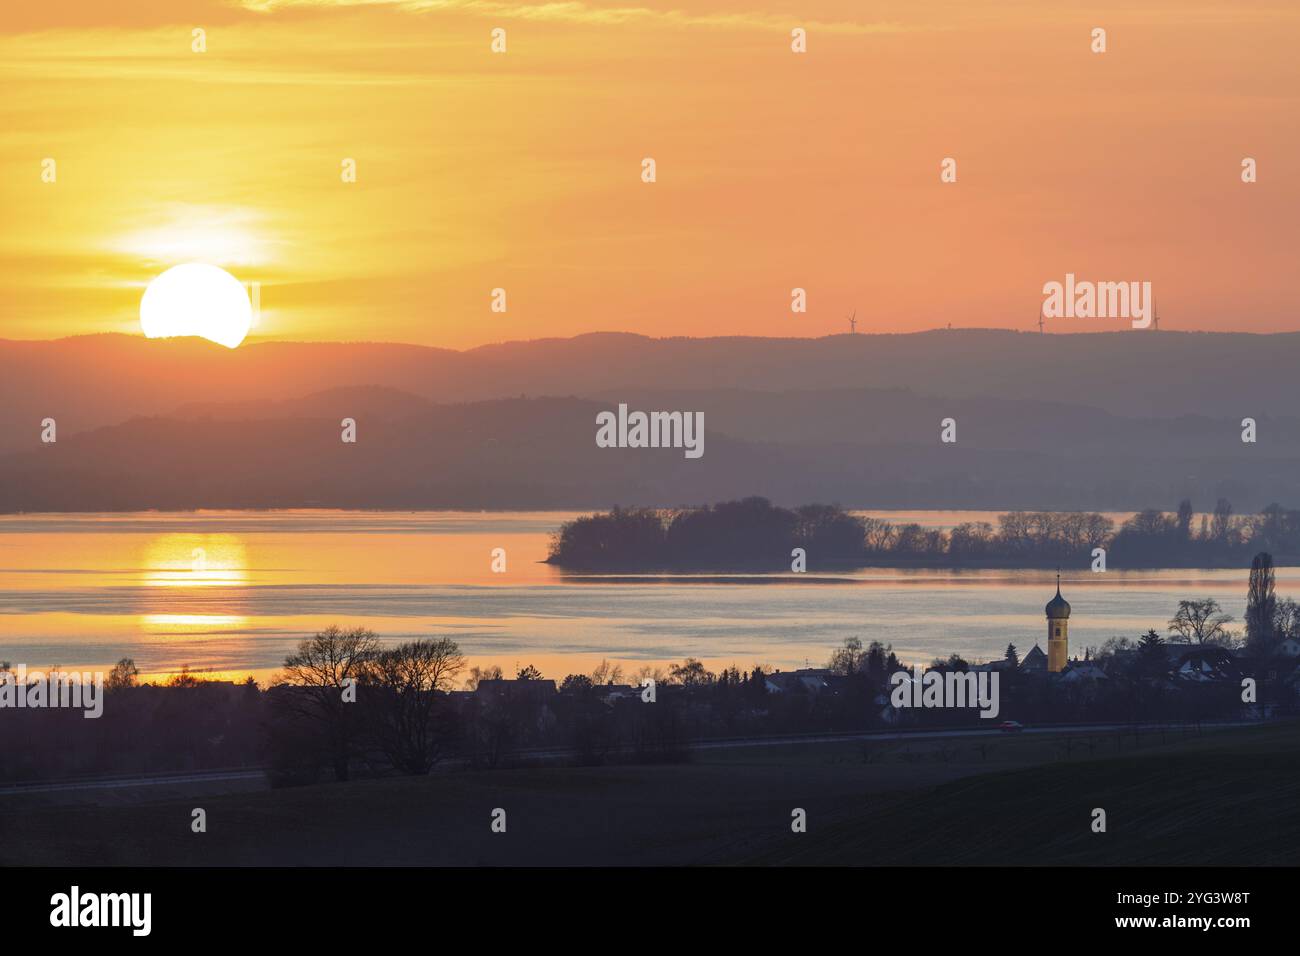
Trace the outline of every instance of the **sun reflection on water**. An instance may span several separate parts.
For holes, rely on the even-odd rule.
[[[168,533],[151,538],[145,547],[141,566],[144,570],[143,584],[147,587],[168,589],[173,592],[162,602],[165,606],[137,616],[142,629],[148,632],[205,632],[241,627],[247,624],[247,617],[241,614],[216,612],[208,606],[208,599],[184,593],[192,589],[241,586],[250,583],[247,552],[241,536],[230,534]],[[194,608],[186,597],[192,597],[202,606]]]
[[[145,549],[142,566],[145,570],[144,582],[147,586],[180,588],[239,585],[248,583],[247,555],[244,543],[239,536],[231,534],[204,534],[170,533],[151,538]]]

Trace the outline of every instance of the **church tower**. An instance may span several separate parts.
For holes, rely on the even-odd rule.
[[[1068,659],[1068,621],[1071,609],[1069,603],[1062,598],[1060,591],[1060,576],[1058,571],[1057,578],[1057,589],[1055,597],[1045,607],[1048,626],[1048,671],[1054,673],[1062,671]]]

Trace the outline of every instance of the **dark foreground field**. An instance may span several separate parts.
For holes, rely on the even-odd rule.
[[[901,743],[784,745],[698,753],[691,765],[521,769],[356,782],[305,788],[99,805],[44,807],[13,799],[0,802],[0,864],[15,865],[513,865],[755,864],[1269,865],[1300,864],[1300,727],[1294,723],[1211,732],[1129,735],[1033,736]],[[207,833],[192,833],[189,823],[195,806],[207,810]],[[807,811],[807,833],[790,832],[792,809]],[[1093,833],[1092,809],[1107,811],[1107,833]],[[496,807],[506,811],[506,833],[493,833],[490,824]]]

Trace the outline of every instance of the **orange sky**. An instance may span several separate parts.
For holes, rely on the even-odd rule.
[[[136,331],[143,283],[179,261],[210,261],[261,287],[260,337],[389,340],[452,346],[608,329],[660,335],[817,335],[848,330],[843,316],[856,307],[860,331],[904,331],[946,324],[1031,328],[1048,280],[1151,280],[1165,328],[1299,330],[1291,289],[1300,214],[1300,4],[1178,2],[658,0],[351,2],[49,2],[5,5],[0,18],[0,203],[6,228],[0,238],[0,338],[51,338],[96,331]],[[1114,329],[1127,321],[1060,319],[1056,331]],[[790,314],[790,289],[808,289],[809,313]],[[807,28],[809,53],[790,53],[790,29]],[[1090,29],[1108,29],[1108,53],[1089,52]],[[489,32],[506,27],[509,52],[492,55]],[[1244,156],[1259,161],[1259,183],[1239,181]],[[940,184],[939,162],[957,159],[958,183]],[[489,311],[492,288],[507,289],[509,312]],[[658,183],[639,181],[644,156],[658,161]],[[357,160],[358,182],[340,182],[343,158]],[[191,53],[192,28],[206,29],[207,53]],[[41,161],[57,160],[57,182],[41,182]]]

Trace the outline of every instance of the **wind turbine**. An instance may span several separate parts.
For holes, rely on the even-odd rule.
[[[1042,305],[1041,302],[1037,320],[1037,323],[1040,334],[1044,334],[1045,319],[1043,313]]]
[[[856,332],[856,308],[848,319],[851,329],[851,334]]]

